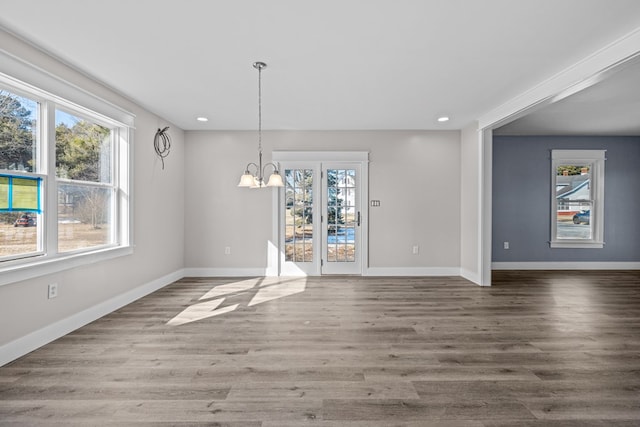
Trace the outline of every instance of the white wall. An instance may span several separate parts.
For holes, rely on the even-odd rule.
[[[461,131],[461,256],[460,260],[461,274],[465,277],[476,282],[480,281],[481,273],[480,258],[480,225],[478,220],[480,209],[481,180],[479,178],[481,168],[482,154],[479,131],[475,122]]]
[[[460,262],[460,133],[456,131],[263,131],[264,160],[269,161],[272,150],[315,151],[369,151],[369,198],[381,201],[381,207],[369,208],[369,274],[420,274],[444,272],[458,274]],[[185,211],[185,268],[190,269],[213,269],[237,272],[263,270],[267,267],[267,245],[272,236],[272,189],[250,190],[236,186],[246,164],[257,161],[257,132],[202,132],[186,132]],[[420,245],[420,254],[412,255],[412,245]],[[224,246],[232,247],[232,255],[224,255]]]
[[[125,109],[136,115],[132,160],[133,164],[134,254],[16,283],[0,286],[0,365],[12,355],[28,348],[29,343],[35,343],[65,328],[73,327],[78,320],[78,314],[85,311],[85,319],[90,317],[92,309],[97,306],[109,307],[109,303],[135,291],[152,283],[156,285],[182,274],[184,255],[184,132],[173,125],[169,131],[173,141],[171,153],[163,171],[153,149],[153,138],[157,128],[170,124],[96,82],[45,55],[40,51],[2,32],[0,38],[2,49],[60,77],[69,82]],[[47,300],[47,285],[54,282],[59,283],[59,295],[56,299]],[[66,325],[57,329],[51,325]],[[31,333],[34,339],[26,340]]]

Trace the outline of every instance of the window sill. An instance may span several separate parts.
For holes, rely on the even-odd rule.
[[[604,247],[604,242],[599,242],[591,241],[587,242],[581,241],[570,240],[566,241],[554,241],[550,242],[550,248],[585,248],[600,249]]]
[[[53,258],[35,257],[26,262],[4,266],[0,265],[0,286],[59,272],[80,266],[94,263],[132,254],[133,250],[132,246],[119,246],[81,253],[60,255]]]

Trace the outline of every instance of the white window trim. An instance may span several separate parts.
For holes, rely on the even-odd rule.
[[[31,64],[0,49],[0,76],[4,83],[24,90],[29,93],[35,93],[40,92],[45,93],[54,101],[59,104],[66,104],[74,105],[76,111],[85,111],[93,114],[98,113],[129,127],[134,128],[135,115],[128,111],[81,88],[37,66]]]
[[[133,234],[132,153],[133,135],[135,115],[64,80],[40,68],[0,50],[0,83],[17,91],[22,95],[55,103],[56,105],[107,124],[114,129],[117,145],[114,155],[114,160],[118,165],[118,170],[114,172],[114,179],[117,184],[117,200],[115,204],[118,217],[115,239],[118,245],[102,246],[80,252],[46,254],[36,253],[31,256],[0,262],[0,286],[30,279],[93,263],[131,254],[133,250]],[[52,212],[57,208],[57,198],[49,194],[45,194],[42,203],[43,209]],[[44,184],[46,187],[56,189],[55,176],[48,174]],[[42,117],[46,116],[44,127],[53,120],[53,110],[44,110]],[[53,238],[54,227],[49,226],[44,230]],[[47,138],[47,129],[40,129],[40,138]],[[44,156],[50,160],[52,153],[40,153],[40,157]],[[56,150],[49,140],[48,149]],[[52,167],[41,164],[47,172]],[[44,193],[53,191],[45,188]]]
[[[604,237],[604,175],[606,150],[551,150],[551,233],[550,248],[604,248]],[[592,239],[557,239],[557,209],[556,186],[556,176],[557,167],[562,165],[590,165],[591,183],[591,198],[593,202],[592,209]]]

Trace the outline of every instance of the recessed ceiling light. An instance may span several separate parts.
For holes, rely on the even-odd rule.
[[[208,122],[208,118],[206,117],[197,117],[196,120],[200,122]]]
[[[449,121],[450,118],[447,116],[440,116],[442,117],[438,117],[437,120],[439,122],[445,122]]]

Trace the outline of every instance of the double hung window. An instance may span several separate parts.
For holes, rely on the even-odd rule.
[[[111,251],[130,247],[129,219],[129,145],[130,125],[33,86],[0,74],[0,284],[9,281],[1,278],[4,273],[59,261],[70,267],[69,259],[93,255],[92,262]],[[95,106],[102,102],[93,97]]]
[[[16,259],[43,253],[42,192],[45,177],[41,163],[42,155],[41,144],[42,112],[41,103],[35,99],[0,87],[0,261]]]
[[[605,150],[552,150],[552,165],[551,236],[550,247],[555,248],[602,248],[604,244],[604,172]]]

